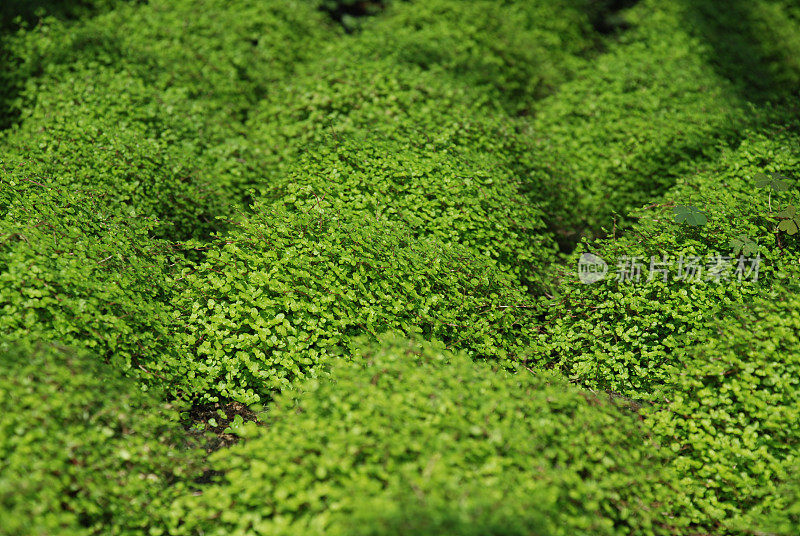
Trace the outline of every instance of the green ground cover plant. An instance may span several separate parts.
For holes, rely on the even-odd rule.
[[[787,536],[793,533],[800,524],[800,494],[795,471],[795,475],[777,491],[782,502],[778,510],[754,515],[746,522],[740,525],[763,533]]]
[[[800,277],[800,8],[794,0],[368,1],[338,0],[37,0],[0,5],[0,396],[0,535],[401,535],[791,535],[798,534]]]
[[[375,53],[388,56],[400,64],[418,66],[439,76],[453,79],[459,83],[477,88],[512,113],[525,113],[534,101],[554,91],[584,60],[599,43],[591,26],[588,2],[495,2],[483,0],[434,0],[427,2],[394,2],[382,17],[370,20],[359,37],[359,45]]]
[[[324,208],[290,212],[283,206],[261,202],[254,205],[252,214],[237,220],[234,229],[211,244],[204,262],[184,267],[178,281],[184,288],[174,305],[185,328],[181,337],[181,376],[188,377],[196,394],[215,402],[219,396],[248,404],[267,400],[272,391],[290,387],[296,379],[315,374],[332,358],[348,355],[350,340],[359,335],[377,334],[392,329],[442,340],[452,347],[466,350],[472,356],[507,365],[523,359],[532,336],[530,312],[534,305],[515,278],[487,258],[462,247],[444,245],[434,238],[421,238],[401,224],[378,217],[344,215]]]
[[[9,345],[4,342],[0,346],[0,393],[5,407],[0,420],[0,488],[1,534],[10,536],[51,534],[83,536],[94,534],[154,534],[148,529],[159,526],[158,512],[165,512],[170,502],[184,491],[179,485],[200,475],[203,457],[189,442],[177,422],[177,412],[163,404],[156,395],[142,393],[135,381],[120,379],[116,371],[100,366],[94,357],[54,345],[25,342]]]
[[[515,375],[470,361],[464,354],[448,352],[443,345],[409,341],[403,337],[389,336],[355,351],[352,361],[338,361],[329,377],[306,381],[276,400],[266,417],[267,427],[247,430],[244,442],[213,457],[212,463],[223,475],[199,495],[178,500],[172,508],[174,534],[442,534],[592,534],[649,533],[660,522],[654,483],[658,481],[658,454],[649,444],[639,421],[614,403],[572,388],[556,377],[533,375],[525,371]]]
[[[534,141],[534,152],[529,156],[534,176],[550,176],[562,185],[560,195],[547,211],[552,225],[562,233],[561,241],[573,245],[581,233],[598,234],[611,231],[614,213],[621,221],[629,208],[643,206],[668,190],[679,178],[693,174],[718,157],[722,148],[736,146],[746,128],[767,124],[781,115],[765,105],[753,106],[753,100],[781,100],[796,92],[798,71],[794,59],[800,50],[795,39],[771,39],[772,32],[797,34],[798,21],[772,13],[769,17],[763,13],[781,7],[775,2],[763,2],[740,13],[743,3],[723,7],[714,2],[641,2],[624,14],[631,27],[562,88],[536,105],[536,115],[528,124],[529,135]],[[771,93],[764,94],[761,82],[765,70],[785,73],[770,86]],[[742,55],[754,69],[746,73],[725,69],[742,62]],[[704,26],[720,20],[715,34]],[[772,43],[771,49],[761,50],[761,43]],[[737,57],[729,57],[731,48],[740,51]]]
[[[300,64],[312,57],[320,43],[337,35],[339,31],[303,1],[275,2],[204,0],[200,2],[155,0],[148,2],[121,2],[118,8],[72,23],[46,17],[38,30],[9,39],[7,46],[17,59],[19,72],[34,78],[68,72],[77,64],[94,63],[126,71],[140,78],[154,91],[163,91],[177,86],[187,89],[192,100],[202,102],[206,115],[218,121],[224,113],[239,117],[275,83],[283,80]],[[34,93],[25,100],[36,100]]]
[[[169,305],[171,291],[168,265],[176,263],[178,256],[168,243],[149,236],[159,224],[152,219],[119,211],[114,203],[107,203],[104,190],[73,189],[38,183],[37,165],[14,161],[2,163],[3,179],[0,183],[0,207],[4,216],[0,221],[0,336],[4,342],[32,339],[90,350],[98,359],[112,362],[121,371],[141,377],[147,385],[160,382],[161,371],[175,354],[172,341],[173,317]]]
[[[177,240],[204,237],[217,228],[216,216],[225,213],[234,202],[225,187],[226,176],[219,174],[205,151],[207,144],[196,136],[202,128],[201,110],[196,108],[186,115],[176,110],[187,101],[187,93],[179,89],[159,93],[142,80],[125,73],[83,65],[56,80],[49,78],[36,85],[36,105],[25,112],[23,125],[8,131],[3,141],[4,155],[8,160],[7,168],[15,170],[5,181],[16,181],[9,188],[21,196],[20,184],[32,179],[46,187],[101,190],[115,210],[128,216],[159,219],[161,237]]]
[[[13,133],[10,145],[25,154],[33,143],[39,144],[41,130],[58,126],[50,138],[56,143],[62,136],[88,138],[82,131],[87,124],[105,133],[106,140],[89,139],[93,146],[120,145],[126,137],[142,136],[155,146],[140,149],[158,155],[171,151],[160,171],[170,179],[162,188],[167,192],[188,182],[201,183],[203,191],[214,191],[203,199],[216,198],[242,201],[249,186],[270,176],[268,170],[259,169],[248,155],[247,133],[242,124],[255,104],[286,81],[303,62],[315,56],[314,51],[321,43],[335,40],[340,30],[305,2],[259,2],[248,0],[229,2],[210,0],[202,2],[168,2],[126,3],[110,11],[72,22],[45,17],[34,31],[0,36],[0,61],[7,66],[0,104],[4,127],[22,121],[25,134]],[[82,165],[91,170],[96,154],[83,154]],[[153,202],[162,197],[151,192],[145,195]],[[216,207],[215,215],[226,215],[225,208]],[[198,233],[206,232],[199,217]]]
[[[798,141],[793,122],[788,125],[752,134],[735,149],[726,151],[715,167],[681,180],[655,205],[636,211],[637,222],[623,234],[583,244],[576,251],[552,302],[547,303],[548,313],[543,334],[543,359],[584,385],[618,392],[639,399],[650,399],[656,387],[671,377],[672,369],[665,365],[681,363],[676,350],[693,345],[709,335],[702,330],[704,322],[744,305],[774,285],[795,276],[797,261],[797,238],[778,231],[777,207],[797,202],[799,191],[795,177],[800,177],[800,152],[796,151]],[[586,286],[578,281],[575,270],[578,257],[587,251],[607,260],[611,270],[605,280]],[[758,175],[768,171],[792,177],[791,189],[771,194],[773,211],[769,211],[769,194],[757,188]],[[760,258],[758,275],[746,275],[751,263],[744,265],[742,283],[736,274],[742,253],[734,254],[736,241],[746,241]],[[708,221],[699,227],[676,221],[672,209],[679,204],[705,210]],[[696,278],[679,279],[680,255],[688,262],[690,257],[700,257],[701,271]],[[641,266],[640,281],[619,281],[621,269],[630,271],[633,256]],[[720,263],[719,277],[713,277],[708,267]],[[663,263],[652,268],[669,270],[667,274],[651,270],[651,262]]]
[[[475,113],[473,107],[488,100],[479,93],[426,72],[418,66],[402,66],[389,59],[371,56],[364,46],[355,47],[349,42],[340,42],[317,61],[299,68],[293,83],[284,85],[262,99],[252,112],[246,125],[249,132],[252,156],[262,168],[273,171],[268,177],[281,178],[298,157],[322,145],[332,145],[337,135],[357,135],[364,141],[372,134],[410,142],[421,142],[420,136],[436,139],[444,135],[456,145],[471,141],[470,149],[513,142],[513,130],[503,127],[501,121]],[[458,125],[477,124],[475,135],[471,135]],[[263,178],[255,187],[266,185]],[[491,139],[496,133],[497,141]]]
[[[503,158],[472,149],[476,144],[492,145],[492,130],[486,131],[481,124],[455,123],[450,131],[425,142],[390,140],[376,134],[366,137],[338,135],[298,158],[276,185],[264,193],[270,198],[286,204],[293,212],[304,213],[314,208],[329,210],[348,218],[350,214],[372,215],[407,227],[415,237],[434,237],[446,245],[459,245],[497,261],[533,291],[540,291],[546,284],[544,277],[547,268],[556,258],[556,245],[542,223],[543,213],[528,199],[525,182]]]
[[[675,455],[670,465],[681,496],[675,509],[677,522],[688,526],[690,531],[718,534],[738,534],[742,531],[786,535],[797,528],[797,499],[795,473],[799,466],[800,429],[798,422],[800,363],[797,273],[791,284],[764,295],[752,304],[744,304],[725,311],[707,326],[706,336],[701,342],[681,349],[662,392],[665,405],[650,409],[646,427]]]
[[[292,180],[299,182],[297,162],[303,154],[318,152],[320,145],[330,147],[339,135],[355,133],[368,149],[384,137],[440,152],[447,149],[445,138],[458,152],[459,164],[479,152],[490,153],[515,176],[511,181],[495,181],[520,184],[520,194],[497,200],[515,207],[527,200],[535,207],[556,197],[549,184],[558,182],[547,176],[530,180],[529,168],[522,166],[530,142],[517,136],[517,126],[512,117],[531,108],[536,100],[555,90],[597,45],[586,11],[580,7],[540,2],[529,3],[457,2],[447,0],[429,3],[415,2],[392,4],[382,16],[365,22],[361,31],[328,46],[318,60],[301,66],[292,82],[262,100],[248,121],[251,155],[265,169],[275,170],[270,176],[286,181],[287,168],[294,166]],[[518,213],[512,219],[538,226],[529,215]],[[562,18],[546,16],[558,10]],[[265,183],[261,181],[253,186],[261,190]],[[542,231],[540,242],[549,240]],[[373,133],[380,139],[374,140],[368,136]]]

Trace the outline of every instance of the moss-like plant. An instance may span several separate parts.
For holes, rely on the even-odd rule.
[[[70,536],[152,534],[164,524],[163,514],[172,500],[185,492],[184,483],[198,476],[204,456],[188,443],[177,421],[177,413],[152,395],[143,393],[134,381],[120,379],[117,371],[100,364],[85,353],[52,345],[21,342],[13,345],[0,344],[0,392],[5,408],[0,418],[0,535],[9,536],[56,534]]]
[[[246,441],[215,455],[212,464],[224,474],[199,494],[178,500],[171,509],[173,534],[378,535],[392,534],[527,535],[605,535],[654,533],[665,520],[659,500],[659,452],[650,444],[637,418],[605,398],[572,388],[556,377],[534,375],[525,370],[513,374],[472,362],[465,354],[447,352],[442,344],[415,343],[397,337],[385,337],[354,352],[352,359],[336,362],[330,376],[301,382],[296,390],[280,395],[264,418],[268,426],[245,430]]]
[[[5,342],[30,338],[90,350],[98,359],[111,362],[122,372],[139,376],[148,384],[164,383],[163,370],[171,363],[173,322],[170,306],[170,268],[181,256],[168,243],[150,237],[160,223],[152,219],[127,213],[106,200],[115,196],[101,189],[76,189],[39,183],[34,166],[4,163],[0,191],[0,208],[4,216],[0,221],[0,338]]]
[[[525,358],[531,338],[533,304],[512,275],[500,269],[491,260],[464,247],[448,246],[433,238],[419,237],[402,224],[367,215],[343,216],[324,209],[292,212],[274,204],[256,203],[251,214],[236,221],[235,231],[220,237],[208,248],[206,261],[186,268],[177,282],[185,287],[176,304],[183,325],[180,366],[197,395],[213,400],[222,395],[247,404],[262,400],[275,390],[287,388],[303,376],[317,374],[332,357],[348,355],[350,340],[357,335],[376,334],[391,329],[437,338],[474,356],[507,364]]]
[[[698,343],[705,322],[754,299],[772,285],[793,273],[798,245],[791,235],[782,240],[775,232],[775,219],[753,207],[752,178],[768,166],[794,176],[800,169],[800,155],[793,149],[798,143],[796,134],[778,128],[749,134],[749,140],[725,154],[713,170],[683,178],[661,201],[637,212],[638,222],[622,235],[609,237],[580,247],[563,273],[555,298],[550,303],[541,348],[543,361],[564,371],[570,377],[588,386],[620,392],[635,398],[650,398],[656,387],[671,378],[671,365],[681,362],[676,350]],[[585,248],[608,263],[609,272],[604,280],[588,285],[581,284],[573,268]],[[710,207],[715,215],[703,226],[692,226],[674,222],[668,208],[677,204]],[[640,267],[639,281],[622,281],[620,276],[630,274],[634,258]],[[798,191],[790,190],[781,194],[787,203],[798,203]],[[731,243],[742,245],[737,258],[730,254]],[[758,243],[741,239],[742,235],[756,238]]]
[[[797,447],[800,442],[798,411],[800,407],[800,320],[797,290],[800,279],[797,272],[789,285],[763,295],[751,304],[727,308],[703,330],[705,335],[697,344],[679,350],[674,365],[668,368],[669,379],[661,391],[663,404],[647,409],[647,425],[660,442],[675,454],[670,466],[677,484],[676,520],[693,532],[728,534],[752,529],[757,535],[759,527],[752,519],[753,514],[775,519],[785,529],[796,514],[796,506],[791,506],[791,497],[782,497],[786,487],[791,485],[799,462]]]

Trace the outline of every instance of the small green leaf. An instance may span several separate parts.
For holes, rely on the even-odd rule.
[[[790,189],[790,184],[786,176],[776,173],[765,174],[763,173],[758,173],[755,178],[755,184],[757,188],[772,188],[774,192],[786,191]]]
[[[785,232],[790,235],[796,234],[798,230],[797,222],[793,219],[785,219],[778,225],[778,229]]]
[[[771,178],[764,173],[758,173],[755,177],[755,184],[757,188],[763,188],[769,186],[771,182]]]
[[[729,244],[733,251],[734,255],[743,254],[747,256],[751,256],[756,254],[758,250],[758,244],[746,235],[740,235],[730,240]]]
[[[705,213],[696,207],[692,206],[676,205],[673,210],[676,223],[685,223],[692,226],[702,226],[707,223],[708,219]]]

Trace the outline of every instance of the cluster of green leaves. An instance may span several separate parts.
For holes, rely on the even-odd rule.
[[[19,122],[0,136],[0,305],[0,394],[21,408],[0,418],[0,505],[9,533],[342,534],[695,534],[759,530],[792,533],[798,520],[792,473],[797,461],[798,304],[793,290],[779,290],[750,309],[746,305],[797,274],[800,157],[796,106],[777,104],[800,84],[800,9],[786,1],[645,0],[621,16],[632,28],[600,44],[590,25],[619,2],[443,0],[383,3],[387,9],[348,36],[326,16],[376,9],[378,2],[224,0],[124,2],[90,0],[69,5],[53,1],[47,16],[33,30],[0,34],[0,127]],[[554,239],[569,247],[581,231],[598,231],[615,212],[634,208],[667,191],[659,203],[633,213],[638,222],[578,248],[606,259],[725,255],[761,256],[758,282],[675,281],[601,282],[586,287],[561,274],[553,301],[530,297],[547,286],[544,271],[555,257]],[[282,390],[263,428],[209,419],[207,426],[250,436],[244,443],[215,457],[219,480],[199,492],[170,484],[196,474],[165,409],[98,366],[101,360],[138,379],[141,387],[166,386],[171,397],[211,403],[266,401]],[[577,383],[655,402],[637,416],[550,376],[505,371],[535,360]],[[26,345],[28,340],[68,344],[78,352]],[[235,213],[236,202],[255,200],[248,213]]]
[[[490,0],[430,0],[423,2],[393,2],[384,16],[369,22],[361,36],[359,45],[383,55],[387,55],[400,64],[417,66],[463,85],[473,86],[512,113],[520,113],[531,109],[533,102],[550,93],[584,62],[585,57],[597,44],[587,12],[589,1],[513,2],[498,2]]]
[[[768,191],[767,207],[772,211],[771,199],[773,193],[785,192],[794,186],[794,180],[787,176],[777,172],[759,173],[755,176],[755,187],[764,189]],[[708,214],[694,206],[676,205],[673,209],[675,222],[695,226],[704,226],[708,221]],[[777,225],[777,230],[785,232],[790,235],[796,234],[800,228],[800,218],[796,214],[795,205],[789,205],[784,209],[779,211],[773,215],[783,220]],[[755,255],[758,249],[756,243],[746,235],[740,235],[729,242],[735,253],[742,251]]]
[[[402,142],[379,137],[339,136],[321,144],[299,158],[266,194],[273,199],[279,199],[295,212],[304,213],[315,207],[346,216],[352,214],[369,215],[401,224],[418,237],[434,237],[447,246],[458,244],[499,262],[531,289],[540,290],[544,285],[544,273],[556,255],[555,244],[542,223],[542,213],[525,194],[526,185],[502,159],[471,148],[482,142],[466,143],[457,138],[488,136],[479,125],[453,124],[453,132],[421,141]]]
[[[288,388],[299,377],[316,373],[329,357],[347,355],[349,341],[355,336],[395,329],[441,340],[456,348],[463,348],[476,358],[488,358],[505,364],[522,358],[531,339],[530,300],[512,275],[499,269],[492,260],[460,246],[445,246],[435,239],[420,237],[404,225],[375,216],[341,215],[327,209],[310,207],[309,212],[288,211],[281,203],[260,202],[253,206],[253,214],[240,217],[232,230],[209,247],[205,262],[186,267],[178,282],[186,287],[174,304],[186,329],[182,339],[181,375],[188,378],[196,395],[214,401],[220,396],[249,404],[264,399],[272,390]]]
[[[548,375],[510,374],[448,351],[440,344],[419,343],[392,336],[358,349],[351,360],[334,363],[331,377],[303,381],[296,390],[283,393],[266,414],[267,427],[244,429],[245,441],[213,456],[212,466],[223,474],[215,484],[202,489],[202,494],[184,497],[172,506],[173,534],[377,535],[398,534],[522,535],[533,534],[561,535],[650,534],[663,521],[657,495],[660,458],[648,441],[639,420],[614,403],[568,386],[563,380]]]
[[[68,26],[73,20],[89,17],[121,6],[124,2],[137,0],[5,0],[0,7],[0,130],[17,121],[21,106],[20,93],[31,73],[29,69],[20,69],[21,65],[27,61],[28,55],[18,46],[21,41],[25,41],[34,33],[25,31],[40,24],[45,20],[53,21],[66,20]]]
[[[172,266],[183,262],[184,250],[199,258],[199,250],[164,241],[202,238],[220,227],[217,217],[229,214],[238,194],[237,181],[256,171],[240,158],[236,128],[251,102],[313,53],[310,40],[338,34],[322,15],[301,3],[221,2],[207,1],[200,12],[197,2],[158,2],[125,4],[95,17],[65,22],[46,17],[34,30],[3,37],[5,49],[14,59],[20,93],[14,103],[21,123],[3,133],[0,188],[0,336],[9,341],[32,334],[35,338],[91,349],[93,354],[146,382],[171,385],[173,397],[189,391],[175,358],[178,346],[171,341],[180,317],[172,312]]]
[[[0,338],[5,341],[32,339],[88,349],[101,360],[111,361],[120,370],[141,376],[146,383],[159,382],[160,371],[175,352],[171,340],[173,316],[168,305],[171,299],[169,265],[177,262],[178,256],[167,243],[150,238],[159,225],[153,219],[123,213],[106,200],[112,197],[102,190],[74,189],[38,183],[38,165],[9,160],[0,166],[3,176],[0,182],[0,297]]]
[[[338,50],[303,68],[296,80],[262,101],[249,119],[251,155],[262,169],[273,170],[267,183],[262,179],[252,185],[263,192],[273,185],[312,192],[332,200],[389,195],[402,188],[386,209],[407,212],[411,208],[420,210],[406,217],[416,219],[416,229],[470,246],[512,265],[522,278],[538,285],[542,268],[552,262],[554,247],[536,206],[555,195],[543,181],[532,182],[520,162],[528,147],[500,113],[479,112],[479,104],[492,101],[484,94],[466,89],[418,66],[404,66],[391,59],[370,57],[366,45],[345,47],[343,42]],[[458,209],[460,221],[451,229],[443,229]],[[348,203],[347,211],[364,211],[363,203]],[[348,161],[334,160],[332,154],[347,155]],[[452,178],[446,186],[439,178],[442,173]]]
[[[661,445],[674,453],[670,465],[677,494],[674,523],[688,528],[689,532],[723,534],[759,529],[759,523],[773,524],[789,534],[797,530],[797,494],[784,496],[782,489],[793,482],[793,474],[800,465],[800,338],[800,299],[797,292],[800,280],[796,271],[789,285],[766,293],[753,304],[727,308],[707,326],[696,344],[678,350],[674,364],[667,369],[669,379],[660,394],[663,404],[650,409],[646,415],[646,425]],[[775,519],[768,522],[758,520],[762,517]]]
[[[116,164],[123,174],[141,175],[135,165],[157,163],[162,171],[150,170],[166,183],[148,191],[147,177],[125,180],[129,185],[142,184],[141,195],[151,203],[175,202],[173,193],[197,184],[204,196],[188,195],[202,210],[203,204],[215,203],[214,214],[225,214],[223,199],[240,200],[247,186],[263,178],[263,172],[248,155],[247,131],[242,125],[254,104],[290,77],[296,68],[315,55],[320,42],[331,41],[340,33],[323,15],[301,1],[277,2],[204,0],[171,2],[126,3],[114,10],[76,22],[64,22],[48,17],[33,31],[2,37],[2,61],[8,68],[7,92],[2,97],[0,113],[22,120],[25,134],[12,134],[11,147],[23,154],[45,138],[50,150],[61,141],[61,151],[71,151],[73,138],[99,146],[99,151],[84,150],[79,165],[90,170],[96,157],[106,160],[97,167],[108,168],[114,155],[102,149],[120,150]],[[142,155],[127,160],[137,149],[130,146],[136,138],[143,140]],[[196,217],[198,234],[207,231],[205,217]],[[120,182],[113,172],[94,175]],[[61,160],[63,165],[77,162]]]
[[[320,43],[339,34],[335,26],[327,22],[325,17],[301,0],[260,2],[256,0],[209,0],[195,1],[153,0],[144,4],[124,3],[115,9],[76,24],[65,24],[49,18],[38,31],[25,33],[9,42],[12,51],[19,59],[21,72],[35,78],[49,75],[54,78],[84,64],[129,72],[157,92],[182,87],[193,101],[201,102],[206,116],[220,122],[226,114],[239,118],[277,82],[285,80],[297,66],[313,57]],[[35,100],[35,93],[27,98]]]
[[[284,85],[264,97],[253,110],[246,125],[252,157],[262,169],[269,170],[265,178],[280,177],[297,158],[322,144],[329,145],[336,140],[330,136],[357,135],[366,140],[372,134],[408,142],[445,137],[440,141],[460,145],[476,141],[471,147],[476,150],[485,146],[498,148],[513,142],[513,133],[500,122],[476,113],[475,106],[486,102],[485,97],[464,87],[453,84],[418,67],[402,66],[390,59],[373,57],[362,47],[350,47],[345,40],[314,62],[299,68],[293,83]],[[465,123],[476,125],[475,133],[466,133],[461,125]],[[500,151],[500,157],[508,158],[508,151]],[[263,179],[255,187],[263,186]]]
[[[689,2],[642,1],[624,15],[630,27],[602,54],[578,72],[554,94],[537,103],[535,116],[528,122],[528,135],[535,144],[527,158],[534,177],[562,184],[561,192],[546,209],[553,226],[562,229],[567,241],[575,242],[581,232],[598,233],[604,228],[610,231],[612,214],[641,206],[667,191],[681,176],[694,173],[707,162],[714,162],[723,146],[735,145],[744,127],[761,124],[772,115],[768,107],[751,107],[737,85],[720,73],[715,63],[716,51],[705,36],[699,35],[686,12]],[[725,38],[734,42],[748,42],[743,28],[749,21],[740,19],[725,28]],[[784,21],[781,27],[788,30],[800,27]],[[716,2],[701,1],[692,3],[712,5]],[[775,59],[761,58],[766,65]]]
[[[184,114],[176,110],[188,99],[181,88],[160,93],[130,74],[83,65],[56,80],[47,78],[34,85],[37,95],[35,105],[26,111],[21,125],[6,133],[3,144],[7,173],[2,179],[12,191],[26,180],[34,180],[46,188],[91,189],[103,193],[111,210],[126,217],[156,218],[164,223],[158,228],[164,237],[177,240],[202,237],[216,228],[216,216],[227,211],[233,201],[222,186],[223,179],[213,172],[212,158],[206,156],[204,142],[196,136],[202,122],[200,108]]]
[[[797,262],[798,244],[795,237],[775,234],[777,219],[766,211],[766,194],[761,209],[753,204],[755,177],[764,170],[796,177],[800,171],[800,156],[795,149],[798,143],[795,123],[761,132],[751,132],[738,148],[725,151],[717,164],[711,169],[683,179],[655,206],[637,211],[638,220],[625,234],[582,244],[572,258],[573,262],[586,250],[604,259],[612,268],[605,280],[589,285],[580,284],[573,273],[574,263],[562,275],[555,299],[546,305],[549,309],[544,329],[540,358],[585,385],[619,392],[635,398],[650,398],[654,388],[668,380],[673,372],[667,365],[680,362],[676,349],[693,344],[702,333],[702,325],[728,309],[735,309],[751,301],[766,288],[790,275]],[[677,280],[680,258],[699,257],[704,271],[715,256],[732,257],[737,244],[760,256],[758,278],[744,277],[742,283],[729,271],[729,282],[701,276],[696,280]],[[708,213],[708,221],[701,227],[675,222],[671,213],[675,205],[700,207]],[[635,256],[643,266],[640,281],[619,282],[613,266]],[[667,281],[663,281],[663,274],[650,270],[650,260],[662,261],[668,256],[668,268]],[[780,203],[798,202],[800,191],[794,189],[779,193]],[[729,260],[733,272],[739,265],[739,257]],[[744,270],[751,268],[750,261],[745,261]]]
[[[798,475],[800,464],[795,464],[795,468],[789,479],[777,490],[777,494],[779,507],[771,511],[757,511],[750,514],[745,521],[738,523],[744,530],[774,536],[792,536],[800,525],[800,481]]]
[[[95,359],[84,354],[45,344],[4,344],[0,345],[0,393],[4,406],[0,421],[0,534],[7,536],[55,534],[69,536],[155,534],[149,530],[165,523],[159,516],[177,496],[186,491],[181,484],[199,475],[203,456],[188,443],[176,421],[177,413],[153,397],[143,393],[133,381],[120,379],[115,372],[98,366]]]
[[[527,142],[516,134],[516,124],[507,112],[530,109],[534,101],[559,85],[595,44],[583,8],[547,2],[502,2],[438,0],[434,2],[394,2],[383,16],[365,22],[363,31],[333,43],[320,52],[318,60],[299,66],[293,81],[263,98],[247,121],[250,156],[269,177],[284,177],[288,167],[304,153],[318,151],[317,144],[332,146],[331,136],[358,134],[366,147],[372,146],[371,133],[400,143],[403,151],[415,143],[432,150],[458,150],[460,162],[476,153],[493,154],[491,166],[501,166],[515,175],[512,183],[524,182],[524,198],[535,205],[558,196],[545,186],[550,177],[537,177],[535,182],[528,180],[528,169],[520,165],[528,151]],[[523,198],[513,194],[508,205],[518,207]],[[252,185],[260,189],[265,184],[263,180]],[[514,219],[524,221],[521,213]]]
[[[272,180],[259,180],[252,186],[272,197],[301,193],[336,204],[336,210],[366,213],[385,212],[409,224],[416,232],[465,245],[510,267],[532,290],[542,288],[542,270],[553,261],[555,246],[536,206],[555,195],[545,179],[529,180],[527,169],[519,164],[528,147],[505,112],[503,102],[526,107],[568,76],[564,70],[552,75],[551,68],[567,70],[590,45],[585,14],[576,7],[563,7],[562,17],[543,16],[556,8],[548,3],[457,2],[442,0],[431,3],[394,3],[384,15],[368,22],[361,33],[333,43],[320,54],[319,60],[300,66],[292,83],[265,97],[248,119],[250,155]],[[526,29],[517,33],[510,30],[513,25]],[[515,55],[533,54],[536,58],[520,58]],[[507,72],[505,79],[490,73]],[[433,57],[440,52],[451,57]]]

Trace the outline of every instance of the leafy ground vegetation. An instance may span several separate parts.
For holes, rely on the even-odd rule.
[[[800,8],[793,0],[645,0],[637,1],[343,0],[13,0],[0,6],[0,393],[6,405],[0,419],[0,535],[499,535],[796,535],[800,530]],[[575,267],[588,258],[606,262],[607,277],[586,284]],[[668,259],[700,259],[708,277],[691,277]]]

